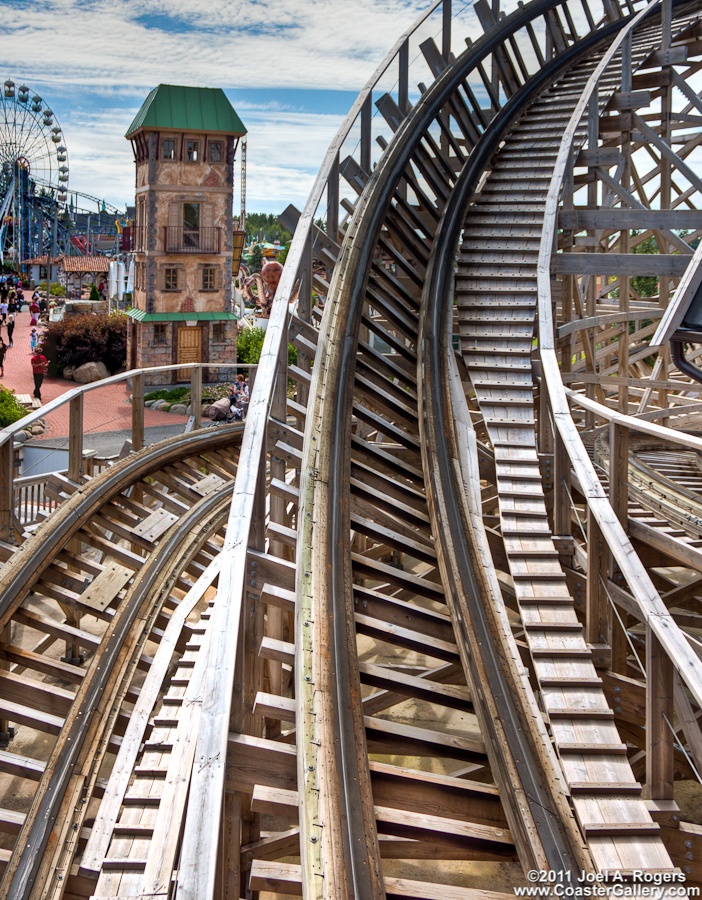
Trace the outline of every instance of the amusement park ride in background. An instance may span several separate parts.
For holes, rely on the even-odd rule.
[[[81,192],[68,190],[69,166],[65,137],[56,116],[44,101],[24,84],[18,86],[9,79],[4,82],[0,96],[0,264],[18,265],[24,260],[45,255],[88,255],[126,250],[122,240],[126,214],[100,199]]]

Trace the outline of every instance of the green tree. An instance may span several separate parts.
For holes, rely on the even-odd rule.
[[[291,245],[291,241],[288,241],[278,255],[277,260],[280,263],[284,265]]]
[[[99,291],[96,285],[93,283],[91,286],[90,293],[89,297],[90,301],[100,301],[100,296]]]
[[[251,328],[242,332],[237,341],[237,362],[243,364],[257,364],[259,361],[265,336],[265,330],[260,328]],[[294,365],[297,361],[297,349],[293,344],[288,344],[288,365]]]
[[[259,360],[265,335],[265,330],[260,328],[251,328],[242,332],[237,341],[237,362],[243,364],[256,364]]]
[[[250,264],[252,273],[255,272],[260,272],[263,264],[263,253],[260,244],[255,244],[252,251]]]

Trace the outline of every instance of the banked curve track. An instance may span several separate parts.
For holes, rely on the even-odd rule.
[[[394,135],[371,175],[349,157],[339,168],[359,197],[343,230],[316,239],[332,278],[316,278],[326,302],[289,323],[290,335],[314,362],[311,373],[290,366],[298,397],[284,399],[285,368],[267,401],[268,470],[237,472],[234,496],[255,493],[238,632],[229,636],[232,698],[220,703],[206,692],[224,663],[211,655],[207,623],[219,603],[239,602],[221,587],[186,644],[158,656],[169,677],[155,675],[134,700],[116,761],[100,783],[85,759],[63,765],[64,779],[73,780],[66,809],[90,781],[92,808],[84,815],[50,819],[44,813],[54,782],[44,777],[2,885],[9,897],[278,897],[445,900],[499,899],[535,868],[575,879],[582,870],[631,877],[634,868],[660,874],[688,864],[690,881],[702,880],[694,860],[700,832],[657,796],[647,770],[646,741],[631,709],[645,707],[645,682],[608,670],[608,647],[583,627],[582,586],[588,576],[585,546],[556,531],[543,433],[548,419],[533,360],[537,322],[537,263],[547,195],[564,130],[597,66],[603,67],[594,109],[599,118],[625,105],[631,77],[665,63],[670,41],[697,53],[699,15],[695,4],[673,4],[667,10],[609,6],[603,19],[587,6],[535,0],[495,24],[481,6],[486,33],[456,59],[445,60],[431,41],[422,47],[435,79],[409,111],[384,95],[377,104]],[[228,749],[226,764],[205,754],[212,721],[198,734],[203,716],[219,716]],[[284,358],[273,342],[288,311],[284,294],[272,316],[266,352]],[[689,772],[693,732],[674,721],[681,735],[674,757]],[[586,487],[572,477],[573,521],[577,521]],[[262,420],[251,414],[243,447],[252,447]],[[193,610],[213,580],[188,586]],[[577,126],[574,154],[593,133]],[[192,437],[191,457],[200,457],[201,434]],[[636,607],[619,588],[633,621]],[[224,557],[238,545],[224,537]],[[222,508],[214,496],[205,516]]]

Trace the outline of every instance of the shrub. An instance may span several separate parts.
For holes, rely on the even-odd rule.
[[[252,329],[247,329],[240,334],[237,343],[237,362],[243,364],[256,364],[259,360],[265,335],[265,330],[260,328],[254,328]]]
[[[93,283],[90,290],[89,299],[91,301],[100,301],[100,295],[97,286]]]
[[[66,297],[66,287],[56,282],[52,282],[50,285],[50,295],[57,297]],[[36,286],[39,291],[46,291],[46,281],[41,281]]]
[[[4,428],[27,415],[27,409],[17,401],[15,391],[4,389],[0,387],[0,427]]]
[[[127,317],[121,313],[109,314],[85,314],[71,315],[58,322],[50,323],[42,340],[42,350],[49,360],[49,375],[54,376],[68,365],[78,366],[91,361],[103,361],[110,372],[114,372],[124,365],[126,359]]]
[[[247,329],[240,334],[237,343],[237,362],[243,364],[255,364],[259,362],[266,330],[259,328],[252,329]],[[288,344],[288,365],[294,365],[297,361],[297,349],[293,344]]]
[[[145,401],[164,399],[172,403],[174,403],[190,395],[190,388],[182,387],[178,387],[173,389],[162,389],[149,392],[144,397]]]

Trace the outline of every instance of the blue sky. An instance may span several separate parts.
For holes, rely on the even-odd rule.
[[[64,132],[70,167],[69,187],[101,197],[121,208],[133,202],[134,172],[130,146],[123,135],[150,88],[161,82],[223,88],[248,129],[247,207],[251,211],[279,212],[290,203],[302,207],[328,145],[359,90],[400,33],[412,23],[425,4],[411,0],[233,0],[1,0],[3,28],[0,76],[28,85],[53,110]]]

